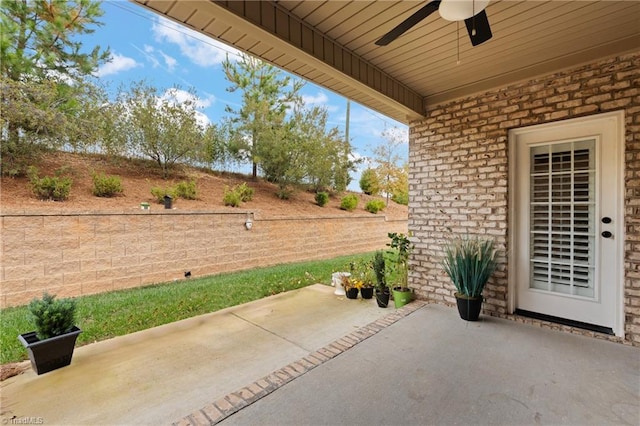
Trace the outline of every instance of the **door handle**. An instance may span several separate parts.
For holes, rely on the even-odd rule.
[[[601,233],[602,237],[606,238],[610,238],[614,235],[609,231],[604,231]]]

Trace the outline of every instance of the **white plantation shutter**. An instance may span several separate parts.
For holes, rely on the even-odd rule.
[[[594,298],[595,238],[594,234],[595,224],[595,140],[588,140],[530,147],[531,161],[530,179],[531,183],[530,204],[530,288],[564,294]]]

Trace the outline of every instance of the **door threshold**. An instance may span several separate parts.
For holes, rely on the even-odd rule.
[[[612,328],[571,320],[564,318],[518,309],[516,309],[514,314],[531,318],[550,322],[572,327],[578,328],[609,335],[615,335]]]

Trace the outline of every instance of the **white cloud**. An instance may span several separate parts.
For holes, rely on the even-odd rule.
[[[143,49],[141,49],[134,45],[132,46],[135,48],[145,56],[147,60],[151,63],[152,67],[152,68],[156,68],[160,66],[160,61],[156,58],[154,54],[155,50],[152,46],[144,44]]]
[[[382,136],[395,142],[398,144],[408,144],[408,138],[409,136],[407,127],[392,127],[387,129],[383,132]]]
[[[172,72],[175,68],[177,64],[177,60],[161,51],[159,52],[163,58],[165,62],[166,67],[169,72]]]
[[[315,96],[313,95],[302,95],[302,99],[305,105],[323,105],[327,104],[329,100],[327,95],[326,94],[322,92],[318,92]]]
[[[197,109],[203,109],[212,105],[215,101],[215,96],[210,95],[205,98],[201,98],[190,92],[180,89],[172,88],[165,91],[165,93],[160,97],[158,101],[166,101],[176,105],[181,105],[187,102],[192,102],[195,107],[197,108],[194,112],[197,121],[200,126],[205,127],[211,124],[211,121],[207,115]]]
[[[116,53],[112,53],[111,57],[108,62],[99,67],[98,71],[96,73],[97,77],[102,77],[115,74],[135,68],[142,65],[133,59]]]
[[[308,95],[302,94],[302,100],[305,106],[321,106],[327,109],[328,112],[337,112],[340,108],[337,106],[329,104],[330,100],[326,93],[320,91],[315,95]]]
[[[132,46],[142,54],[144,55],[146,59],[150,62],[152,67],[156,68],[160,67],[164,69],[169,73],[173,73],[173,72],[178,64],[177,60],[171,56],[163,52],[162,50],[156,49],[152,46],[145,44],[142,49],[132,44]],[[165,65],[163,66],[157,56],[161,56],[163,61]]]
[[[207,115],[200,111],[195,111],[196,119],[198,123],[203,129],[210,125],[211,125],[211,121]]]
[[[166,90],[161,99],[180,105],[188,101],[192,102],[196,108],[206,108],[212,105],[215,101],[215,96],[210,94],[207,98],[201,98],[194,94],[188,91],[182,89],[173,88]]]
[[[165,42],[177,45],[184,56],[197,65],[204,67],[212,66],[222,63],[225,59],[228,53],[235,54],[239,54],[238,51],[214,39],[197,32],[189,29],[162,17],[158,17],[152,26],[152,32],[156,41],[163,43]]]

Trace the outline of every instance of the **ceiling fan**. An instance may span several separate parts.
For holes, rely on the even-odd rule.
[[[472,45],[476,46],[490,39],[492,35],[487,15],[485,9],[490,0],[432,0],[390,31],[374,43],[383,47],[390,43],[437,10],[442,18],[451,21],[459,21],[464,20]]]

